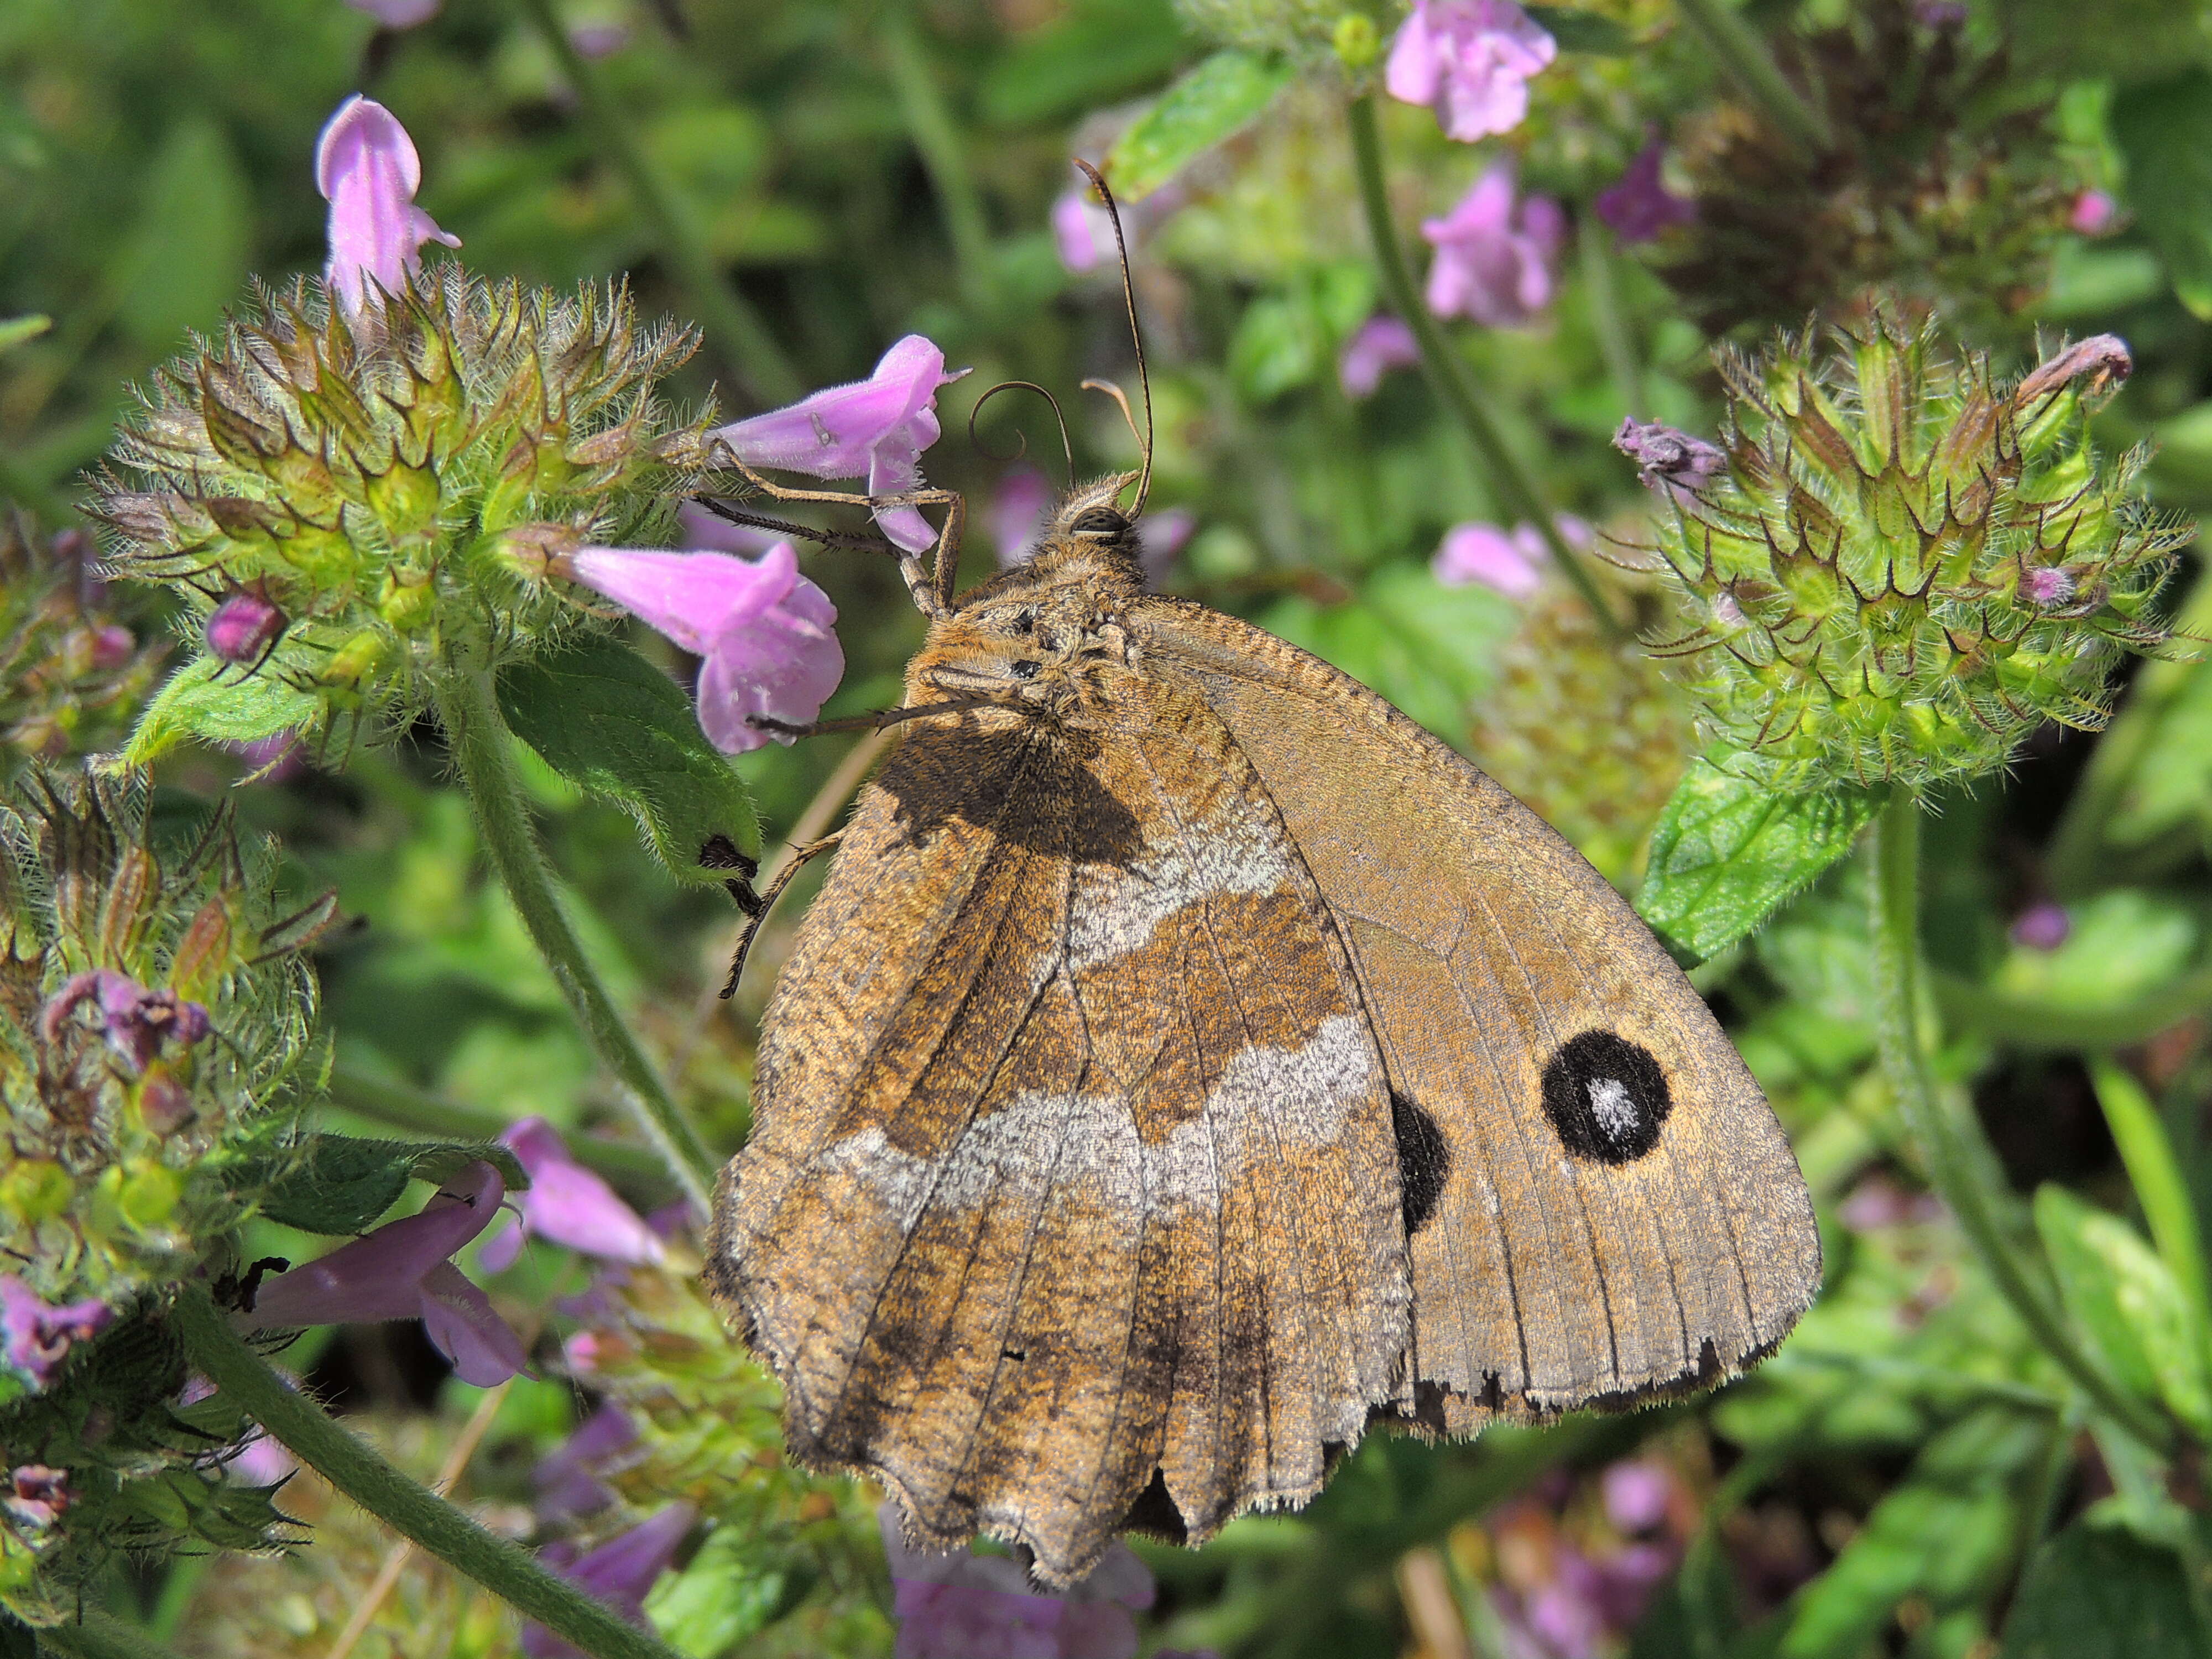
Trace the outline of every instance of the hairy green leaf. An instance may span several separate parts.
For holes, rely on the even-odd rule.
[[[169,678],[142,714],[125,752],[131,765],[146,765],[188,738],[210,742],[251,743],[288,731],[311,732],[322,715],[322,702],[269,672],[250,673],[204,655],[186,664]]]
[[[2087,1205],[2062,1187],[2048,1183],[2038,1189],[2033,1206],[2036,1224],[2051,1262],[2067,1311],[2087,1343],[2121,1384],[2145,1399],[2161,1399],[2201,1436],[2212,1425],[2212,1395],[2207,1395],[2205,1334],[2166,1264],[2130,1225],[2115,1215]]]
[[[1734,775],[1702,759],[1693,763],[1666,805],[1653,831],[1647,870],[1635,907],[1680,957],[1693,962],[1709,958],[1758,927],[1782,902],[1845,855],[1881,803],[1879,793],[1852,788],[1812,795],[1790,795]]]
[[[1251,53],[1224,50],[1208,58],[1176,81],[1154,106],[1128,128],[1109,155],[1104,172],[1124,201],[1137,202],[1160,187],[1200,153],[1235,134],[1262,113],[1295,76],[1291,67]]]
[[[511,665],[498,675],[498,702],[511,729],[558,774],[589,794],[630,811],[655,854],[680,880],[719,884],[732,874],[732,851],[750,859],[758,853],[758,825],[750,796],[727,760],[706,739],[684,692],[653,665],[618,641],[594,636],[535,662]]]
[[[272,1178],[267,1163],[245,1163],[235,1167],[230,1182],[235,1190],[258,1190],[258,1208],[270,1219],[308,1232],[330,1236],[359,1233],[374,1224],[398,1199],[411,1179],[441,1183],[476,1160],[488,1161],[498,1167],[510,1191],[528,1187],[528,1178],[509,1149],[496,1143],[434,1142],[369,1139],[323,1133],[302,1146],[273,1155],[283,1162]]]
[[[2197,1659],[2206,1650],[2207,1635],[2197,1627],[2181,1564],[2176,1556],[2118,1527],[2096,1524],[2086,1518],[2075,1521],[2044,1546],[2028,1563],[2006,1626],[1999,1659]]]

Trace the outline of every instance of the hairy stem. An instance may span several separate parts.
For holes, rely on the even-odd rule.
[[[1376,91],[1369,89],[1351,104],[1350,122],[1361,198],[1386,295],[1414,335],[1429,380],[1449,412],[1465,432],[1504,509],[1536,529],[1561,571],[1569,578],[1611,638],[1622,639],[1626,634],[1583,559],[1566,543],[1538,483],[1508,447],[1471,386],[1465,363],[1446,342],[1417,291],[1393,222],[1385,178]]]
[[[1835,138],[1825,115],[1803,98],[1782,73],[1763,42],[1729,0],[1677,0],[1678,9],[1740,88],[1783,132],[1808,150],[1817,155],[1832,147]]]
[[[933,76],[908,9],[896,3],[882,15],[878,36],[906,127],[937,194],[965,289],[972,299],[988,300],[995,287],[995,274],[984,203],[964,149],[964,141]]]
[[[513,738],[501,715],[489,670],[454,662],[434,678],[432,692],[454,763],[459,771],[489,856],[591,1047],[616,1079],[623,1100],[701,1214],[706,1213],[717,1164],[616,1008],[563,911],[533,825],[530,807],[512,751]]]
[[[176,1320],[192,1364],[335,1488],[426,1552],[508,1601],[522,1613],[596,1659],[676,1659],[673,1650],[541,1565],[527,1551],[485,1530],[467,1515],[403,1474],[286,1382],[236,1334],[205,1289],[191,1285],[176,1303]]]
[[[1918,796],[1906,786],[1893,786],[1872,834],[1871,899],[1875,997],[1881,1057],[1907,1129],[1920,1144],[1931,1178],[2000,1291],[2035,1340],[2101,1412],[2133,1437],[2160,1450],[2172,1444],[2173,1435],[2160,1413],[2114,1384],[2075,1343],[2037,1261],[2002,1216],[1998,1194],[2002,1171],[1973,1120],[1949,1108],[1942,1098],[1929,1065],[1926,1035],[1921,1028],[1921,963],[1917,933],[1920,834]]]
[[[634,201],[687,302],[751,392],[766,404],[794,401],[804,389],[799,376],[758,314],[736,289],[707,245],[702,229],[678,191],[672,188],[647,153],[619,102],[610,95],[595,67],[581,56],[556,14],[551,0],[521,0],[521,6],[544,41],[597,135],[600,149],[627,182]]]

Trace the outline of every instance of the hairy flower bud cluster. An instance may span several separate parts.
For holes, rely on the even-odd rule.
[[[52,1382],[75,1345],[144,1289],[175,1279],[236,1223],[251,1198],[236,1179],[240,1161],[283,1127],[288,1091],[307,1050],[315,987],[296,953],[332,915],[329,897],[280,921],[267,899],[267,878],[224,822],[176,848],[155,845],[138,787],[40,773],[0,805],[0,1089],[9,1122],[0,1149],[0,1299],[6,1300],[7,1341],[0,1355],[0,1395]]]
[[[2154,652],[2166,637],[2151,602],[2188,533],[2157,519],[2134,491],[2142,454],[2101,459],[2087,442],[2086,407],[2129,372],[2127,349],[2110,335],[2071,346],[2012,386],[1993,380],[1984,360],[1947,355],[1936,336],[1878,316],[1856,333],[1835,331],[1824,351],[1812,339],[1784,339],[1760,360],[1721,353],[1731,413],[1718,446],[1660,428],[1626,425],[1616,442],[1640,463],[1660,504],[1657,545],[1690,623],[1658,647],[1698,702],[1717,761],[1783,789],[1814,789],[1838,781],[1926,783],[1994,771],[2041,721],[2094,729],[2107,717],[2107,673],[2119,651]]]
[[[20,516],[0,517],[0,778],[25,758],[49,760],[114,747],[152,685],[161,653],[159,645],[142,646],[135,631],[118,617],[104,586],[89,570],[89,539],[80,531],[43,538]]]
[[[574,617],[573,609],[523,581],[495,554],[502,532],[527,520],[556,520],[604,538],[635,534],[657,516],[679,477],[667,453],[697,450],[697,428],[677,428],[654,389],[695,346],[689,331],[640,326],[626,291],[586,285],[573,296],[486,282],[445,262],[404,273],[398,292],[368,288],[358,305],[335,307],[320,283],[264,295],[252,312],[164,369],[120,438],[93,501],[119,574],[176,584],[197,622],[204,652],[233,679],[269,674],[314,699],[313,725],[358,708],[402,717],[422,703],[420,677],[458,633],[484,658],[529,653]]]

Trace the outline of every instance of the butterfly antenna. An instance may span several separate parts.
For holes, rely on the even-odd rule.
[[[972,445],[989,459],[1005,462],[1018,460],[1027,449],[1026,434],[1018,434],[1020,441],[1015,453],[1003,456],[994,453],[980,439],[976,431],[976,422],[985,404],[999,393],[1012,390],[1029,390],[1043,398],[1052,409],[1061,438],[1068,471],[1068,488],[1074,488],[1074,464],[1069,432],[1061,407],[1049,390],[1036,382],[1023,380],[1009,380],[989,387],[976,400],[969,416],[969,434]]]
[[[1073,162],[1090,179],[1108,211],[1116,240],[1125,302],[1139,373],[1145,413],[1145,428],[1140,442],[1142,462],[1137,495],[1128,516],[1133,521],[1141,515],[1148,494],[1153,453],[1153,414],[1147,366],[1135,303],[1130,260],[1124,231],[1117,204],[1102,173],[1088,161],[1079,158]],[[1128,413],[1127,401],[1122,399],[1125,416]]]

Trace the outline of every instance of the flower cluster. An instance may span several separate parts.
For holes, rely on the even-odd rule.
[[[1564,212],[1556,202],[1542,195],[1517,198],[1511,166],[1501,161],[1486,171],[1450,213],[1423,222],[1421,234],[1437,251],[1429,272],[1425,299],[1431,311],[1441,317],[1462,316],[1491,327],[1516,327],[1530,322],[1550,304],[1554,291],[1557,264],[1568,229]]]
[[[298,954],[334,914],[329,897],[283,918],[269,899],[270,861],[219,821],[174,848],[154,841],[139,787],[43,774],[0,808],[0,917],[11,945],[0,957],[0,1091],[6,1098],[9,1134],[0,1153],[0,1246],[8,1255],[6,1370],[33,1387],[51,1381],[71,1347],[146,1286],[168,1282],[234,1224],[252,1201],[257,1150],[289,1118],[285,1106],[308,1053],[315,985]]]
[[[109,593],[90,568],[90,540],[80,531],[41,538],[20,514],[0,515],[0,779],[23,758],[54,759],[112,746],[151,686],[161,653],[158,644],[144,646],[116,614]]]
[[[1720,763],[1784,788],[1810,788],[1838,778],[1922,782],[1995,770],[2042,720],[2094,729],[2106,719],[2107,671],[2119,649],[2154,650],[2165,636],[2151,602],[2187,534],[2156,519],[2134,493],[2140,454],[2102,462],[2086,440],[2086,407],[2129,372],[2127,349],[2109,335],[2077,343],[2010,386],[1994,381],[1984,360],[1948,356],[1930,327],[1914,331],[1879,315],[1856,334],[1837,330],[1825,352],[1811,339],[1784,339],[1759,361],[1721,355],[1732,409],[1721,446],[1632,422],[1619,438],[1662,501],[1656,543],[1689,624],[1661,647],[1701,708]]]

